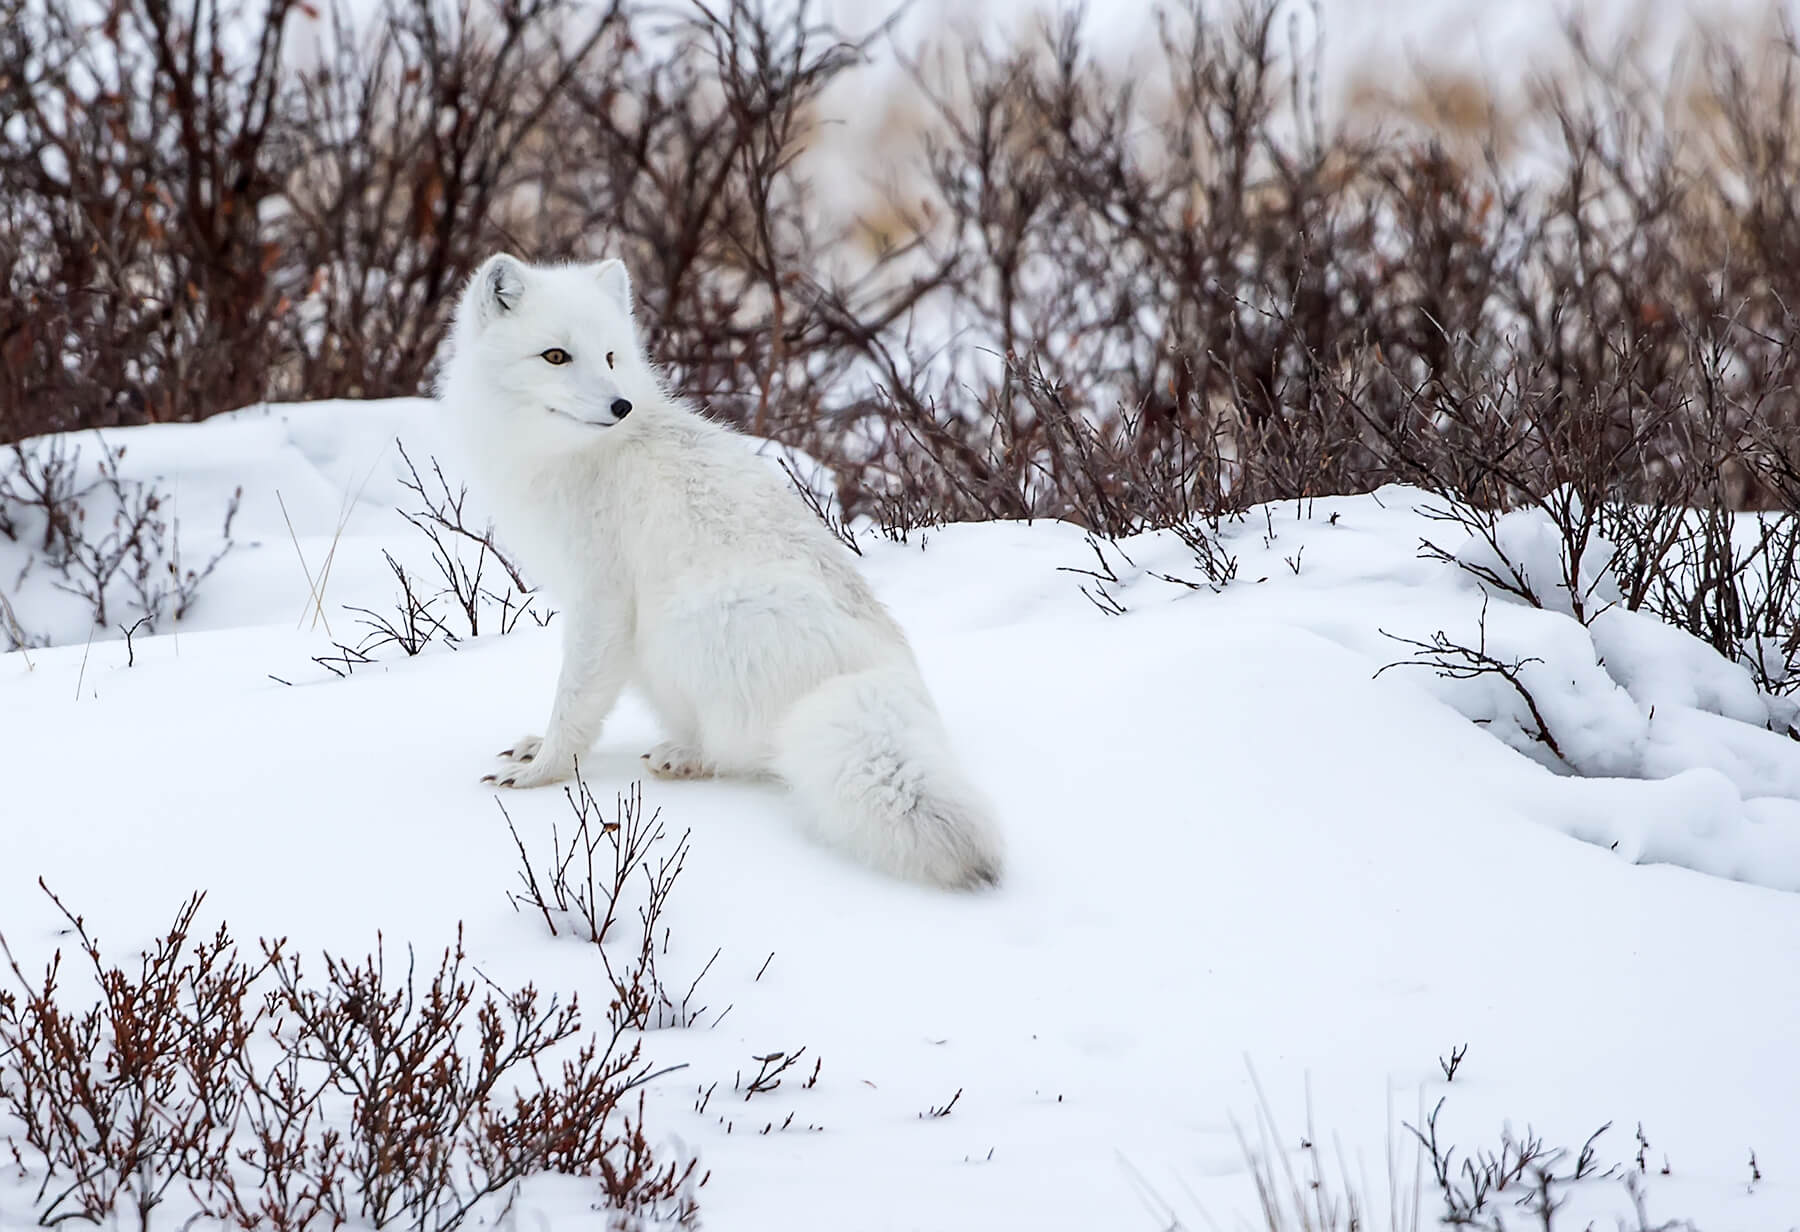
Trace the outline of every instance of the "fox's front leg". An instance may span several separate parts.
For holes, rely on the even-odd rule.
[[[563,642],[563,657],[548,727],[543,738],[526,737],[502,754],[520,763],[482,779],[505,787],[528,788],[564,780],[574,773],[577,758],[585,754],[598,737],[605,719],[615,704],[631,672],[633,639],[629,613],[621,603],[589,600],[567,613]]]

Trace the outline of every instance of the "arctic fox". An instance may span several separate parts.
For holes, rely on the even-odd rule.
[[[546,268],[498,254],[482,264],[461,295],[440,394],[499,519],[499,528],[563,606],[563,658],[547,729],[501,753],[512,764],[484,780],[525,789],[571,776],[628,681],[643,690],[668,738],[644,755],[650,772],[666,778],[772,774],[792,787],[814,835],[891,874],[949,887],[974,887],[998,880],[1001,842],[989,806],[958,765],[902,630],[870,591],[845,550],[746,441],[667,394],[636,336],[629,276],[620,260]]]

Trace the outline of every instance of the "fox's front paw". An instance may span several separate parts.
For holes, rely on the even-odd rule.
[[[688,779],[710,777],[713,772],[700,753],[692,748],[672,742],[662,742],[641,757],[649,770],[656,777],[668,779]]]
[[[576,769],[573,757],[543,756],[541,745],[527,757],[515,759],[519,764],[485,776],[481,782],[509,788],[526,789],[551,784],[571,777]]]
[[[543,744],[543,738],[535,735],[526,735],[515,741],[513,745],[497,754],[501,759],[520,762],[531,762],[540,751]]]

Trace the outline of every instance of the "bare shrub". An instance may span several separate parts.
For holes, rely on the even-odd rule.
[[[404,979],[389,977],[383,951],[354,964],[326,957],[322,983],[305,985],[298,962],[267,948],[283,1011],[294,1023],[290,1055],[330,1076],[331,1089],[352,1099],[350,1127],[340,1165],[360,1203],[359,1214],[378,1227],[402,1222],[412,1227],[446,1229],[459,1226],[485,1197],[503,1194],[529,1175],[550,1171],[603,1178],[608,1196],[625,1210],[653,1201],[678,1199],[695,1166],[671,1163],[647,1175],[642,1141],[620,1105],[627,1094],[655,1076],[636,1043],[626,1046],[621,1029],[581,1044],[552,1078],[541,1075],[539,1063],[581,1032],[577,1004],[543,1000],[532,986],[495,997],[464,974],[460,937],[422,989],[415,980],[410,953]],[[467,1051],[462,1035],[471,1029],[480,1047]],[[511,1089],[525,1070],[532,1078],[524,1090]]]
[[[95,626],[106,628],[134,615],[133,630],[145,624],[154,632],[165,619],[178,621],[188,614],[201,587],[234,546],[231,529],[242,497],[241,486],[232,494],[223,513],[222,545],[202,563],[183,562],[179,520],[156,483],[127,477],[121,468],[126,446],[113,446],[96,432],[99,455],[91,470],[83,467],[80,446],[65,436],[14,443],[0,476],[0,534],[31,546],[24,573],[12,585],[19,586],[34,568],[54,575],[50,585],[83,600]],[[4,629],[14,647],[43,638],[12,618]]]
[[[1794,319],[1800,233],[1787,193],[1800,164],[1800,50],[1793,37],[1713,39],[1674,83],[1655,88],[1573,30],[1573,65],[1507,121],[1430,130],[1420,114],[1325,116],[1315,50],[1299,55],[1273,0],[1172,7],[1129,78],[1092,53],[1072,13],[1012,47],[978,43],[910,59],[817,22],[806,9],[741,0],[667,13],[646,3],[388,1],[361,36],[344,15],[270,0],[259,10],[208,0],[190,10],[131,0],[86,20],[40,0],[0,0],[0,85],[11,118],[0,140],[0,434],[201,416],[262,397],[368,396],[426,389],[460,278],[494,247],[550,259],[616,253],[631,262],[651,348],[677,388],[723,418],[813,456],[837,479],[830,517],[873,520],[894,538],[952,519],[1061,517],[1105,538],[1166,526],[1192,538],[1201,585],[1229,580],[1217,522],[1260,503],[1414,483],[1436,494],[1457,535],[1484,537],[1506,511],[1538,509],[1557,532],[1563,578],[1511,578],[1522,602],[1558,586],[1583,621],[1610,602],[1585,591],[1596,561],[1618,575],[1624,603],[1676,620],[1783,692],[1799,681],[1790,511],[1800,499]],[[809,157],[840,90],[883,56],[908,71],[878,190],[829,192]],[[470,571],[438,566],[472,627],[485,553]],[[1769,516],[1767,548],[1745,543],[1744,513]],[[228,17],[257,38],[227,45],[211,32]],[[1510,152],[1534,149],[1529,177]]]
[[[564,793],[576,818],[566,847],[553,827],[550,858],[540,876],[504,805],[499,805],[520,856],[519,880],[523,890],[507,896],[517,912],[529,909],[540,916],[553,937],[567,930],[595,947],[614,993],[608,1013],[616,1029],[649,1030],[696,1025],[709,1008],[695,1000],[699,985],[720,954],[716,950],[683,992],[666,984],[658,963],[669,949],[670,931],[665,924],[657,937],[667,902],[687,859],[689,834],[685,832],[670,846],[659,808],[646,814],[640,782],[617,796],[610,821],[578,769],[574,785]],[[636,918],[625,930],[630,941],[621,959],[607,945],[630,913]],[[714,1018],[715,1025],[730,1009],[729,1005]]]
[[[1514,1214],[1551,1229],[1571,1187],[1584,1181],[1619,1178],[1624,1174],[1617,1165],[1601,1168],[1595,1144],[1612,1126],[1602,1125],[1576,1151],[1547,1147],[1543,1139],[1527,1129],[1521,1137],[1504,1128],[1496,1149],[1479,1149],[1458,1161],[1455,1147],[1440,1138],[1438,1123],[1445,1101],[1441,1098],[1420,1126],[1407,1127],[1420,1146],[1442,1204],[1439,1222],[1446,1226],[1502,1231]],[[1643,1232],[1643,1203],[1636,1202]]]
[[[418,508],[397,510],[427,541],[438,582],[419,577],[385,549],[382,556],[398,590],[392,611],[345,605],[366,631],[354,645],[334,640],[332,652],[315,656],[313,661],[340,678],[353,674],[355,667],[372,662],[391,646],[407,657],[415,657],[436,642],[455,650],[464,640],[481,636],[484,618],[491,633],[510,634],[528,614],[538,628],[546,627],[557,612],[538,603],[539,597],[515,563],[496,545],[491,528],[475,529],[466,516],[467,488],[459,487],[454,493],[435,457],[429,461],[435,487],[429,487],[400,441],[395,442],[409,474],[400,484],[417,498]],[[496,583],[489,563],[506,579]],[[473,545],[474,562],[468,560],[469,545]]]
[[[605,11],[589,14],[570,0],[498,5],[392,0],[375,13],[372,36],[344,8],[274,0],[205,0],[182,6],[137,0],[89,12],[39,0],[0,2],[0,81],[9,122],[0,138],[0,438],[73,428],[199,418],[269,397],[370,396],[419,392],[444,329],[455,285],[502,236],[496,220],[516,189],[530,134],[612,27]]]
[[[743,1090],[746,1103],[755,1095],[770,1093],[778,1089],[786,1077],[794,1077],[787,1072],[798,1064],[807,1049],[803,1046],[794,1051],[777,1051],[751,1057],[759,1066],[754,1073],[747,1075],[740,1070],[734,1078],[733,1091]],[[816,1059],[811,1075],[802,1085],[808,1089],[815,1085],[822,1065],[822,1059]]]
[[[459,486],[454,495],[435,456],[430,461],[435,488],[430,490],[400,441],[395,442],[409,473],[402,486],[417,497],[420,508],[400,511],[407,521],[430,541],[432,561],[444,583],[444,591],[461,614],[469,637],[479,636],[483,610],[487,603],[497,606],[497,632],[509,633],[529,610],[541,628],[555,613],[533,610],[533,587],[527,583],[519,567],[496,545],[491,528],[474,529],[464,513],[468,494],[466,486]],[[487,581],[490,561],[507,579],[498,594]],[[471,566],[457,549],[457,544],[473,544],[477,555]]]
[[[66,1009],[60,950],[39,978],[29,977],[1,939],[15,987],[0,991],[0,1107],[14,1164],[37,1183],[33,1207],[42,1222],[128,1220],[145,1229],[166,1203],[247,1228],[294,1229],[355,1219],[381,1226],[450,1230],[530,1176],[549,1171],[592,1179],[610,1209],[693,1222],[696,1164],[660,1159],[650,1150],[628,1097],[658,1075],[619,1023],[603,1036],[584,1034],[578,1005],[544,998],[530,985],[509,993],[465,972],[460,939],[422,979],[410,953],[403,974],[388,971],[384,946],[360,961],[325,957],[323,978],[309,978],[282,942],[263,942],[259,960],[243,959],[224,924],[209,938],[193,933],[202,895],[192,896],[134,970],[110,965],[83,921],[51,896],[75,935],[101,996],[87,1009]]]
[[[1602,1162],[1599,1146],[1611,1123],[1601,1126],[1577,1148],[1556,1147],[1528,1128],[1521,1135],[1503,1126],[1496,1144],[1462,1153],[1439,1127],[1447,1099],[1441,1097],[1417,1125],[1404,1123],[1404,1135],[1388,1134],[1384,1202],[1368,1189],[1368,1177],[1339,1150],[1328,1160],[1325,1137],[1314,1123],[1309,1092],[1304,1130],[1296,1136],[1284,1133],[1253,1069],[1257,1106],[1251,1131],[1234,1123],[1240,1148],[1255,1186],[1260,1226],[1271,1232],[1348,1232],[1384,1226],[1392,1232],[1419,1232],[1423,1205],[1430,1200],[1437,1206],[1433,1226],[1492,1232],[1527,1226],[1549,1232],[1575,1227],[1563,1214],[1570,1194],[1580,1186],[1622,1185],[1632,1208],[1629,1220],[1618,1220],[1620,1232],[1696,1232],[1686,1220],[1651,1221],[1644,1177],[1642,1127],[1637,1169]],[[1166,1232],[1180,1232],[1190,1226],[1179,1211],[1134,1173],[1147,1205]],[[1205,1226],[1219,1225],[1203,1210]]]
[[[153,1211],[186,1182],[217,1189],[230,1169],[232,1137],[243,1099],[233,1086],[263,1012],[248,995],[264,968],[244,963],[223,927],[211,939],[190,937],[202,897],[196,894],[183,905],[166,935],[140,957],[136,973],[108,965],[82,920],[50,895],[72,930],[101,993],[99,1001],[82,1011],[66,1011],[59,1002],[60,950],[37,982],[27,978],[9,949],[4,950],[18,990],[0,993],[0,1104],[20,1127],[9,1141],[15,1161],[41,1177],[35,1201],[43,1223],[75,1217],[93,1222],[126,1212],[147,1228]]]
[[[1467,680],[1491,676],[1503,681],[1526,708],[1530,722],[1521,726],[1525,736],[1544,746],[1563,766],[1573,768],[1522,675],[1525,666],[1544,662],[1534,657],[1501,658],[1489,652],[1487,637],[1488,600],[1484,597],[1474,646],[1467,645],[1442,630],[1435,631],[1427,642],[1381,631],[1383,636],[1413,651],[1409,658],[1385,665],[1375,673],[1377,677],[1397,666],[1427,667],[1440,677],[1453,680]]]

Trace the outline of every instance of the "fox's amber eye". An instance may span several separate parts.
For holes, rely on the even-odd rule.
[[[561,366],[571,362],[572,357],[567,351],[560,348],[551,348],[541,353],[541,358],[553,365]]]
[[[607,352],[605,357],[606,363],[610,370],[614,367],[614,352]]]

